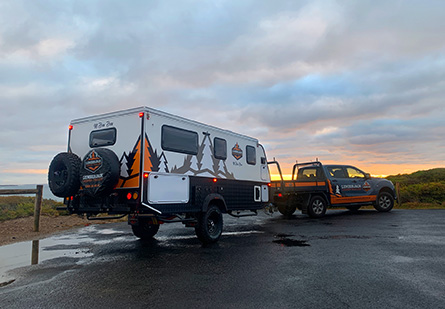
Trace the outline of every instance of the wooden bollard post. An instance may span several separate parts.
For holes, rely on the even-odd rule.
[[[36,190],[37,190],[35,200],[34,219],[34,229],[33,227],[34,232],[39,232],[40,218],[41,209],[43,198],[43,185],[37,185]]]
[[[400,189],[400,184],[398,183],[396,183],[396,187],[397,201],[397,205],[400,206],[401,206],[401,202]]]
[[[39,240],[33,240],[32,243],[31,264],[34,265],[38,264],[39,258]]]

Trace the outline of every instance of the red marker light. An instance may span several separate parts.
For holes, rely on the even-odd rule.
[[[278,197],[282,197],[283,196],[281,192],[280,194],[279,192]]]
[[[144,173],[143,176],[144,178],[148,178],[149,174],[150,173]]]
[[[70,129],[68,130],[70,130],[74,129],[73,128],[72,124],[71,126],[70,124],[68,128]]]
[[[127,195],[127,199],[130,200],[132,197],[132,193],[128,193]]]
[[[216,177],[215,179],[214,177],[213,182],[215,182],[216,184],[217,180]]]
[[[271,183],[268,183],[268,186],[271,187]]]
[[[141,113],[140,111],[139,116],[141,119],[144,115],[144,113],[142,112]]]

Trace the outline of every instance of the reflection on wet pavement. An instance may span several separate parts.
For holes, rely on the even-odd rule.
[[[80,230],[76,233],[50,237],[45,239],[30,241],[16,243],[3,246],[0,246],[0,284],[11,280],[11,277],[7,275],[8,271],[21,267],[31,265],[35,265],[54,258],[65,257],[80,258],[93,256],[86,245],[95,240],[86,234],[93,232],[95,227],[88,227]],[[102,230],[101,233],[112,234],[112,229]]]

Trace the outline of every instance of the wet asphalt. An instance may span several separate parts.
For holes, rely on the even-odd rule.
[[[225,215],[223,236],[217,244],[205,247],[195,237],[194,230],[179,224],[164,224],[152,242],[143,242],[134,237],[129,226],[125,223],[89,226],[39,241],[39,263],[31,266],[31,242],[0,247],[0,269],[4,286],[0,287],[0,308],[212,308],[445,308],[445,210],[394,210],[390,213],[379,213],[373,210],[361,210],[356,213],[340,210],[329,210],[326,217],[314,220],[300,214],[287,219],[278,214],[236,219]]]

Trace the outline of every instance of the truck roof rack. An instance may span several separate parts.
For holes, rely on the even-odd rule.
[[[299,167],[304,166],[308,166],[312,165],[313,166],[317,166],[321,167],[322,165],[322,164],[319,160],[318,162],[318,158],[317,157],[316,161],[302,163],[298,163],[298,160],[294,165],[292,171],[292,178],[290,179],[294,180],[295,173],[296,169],[299,169]]]

